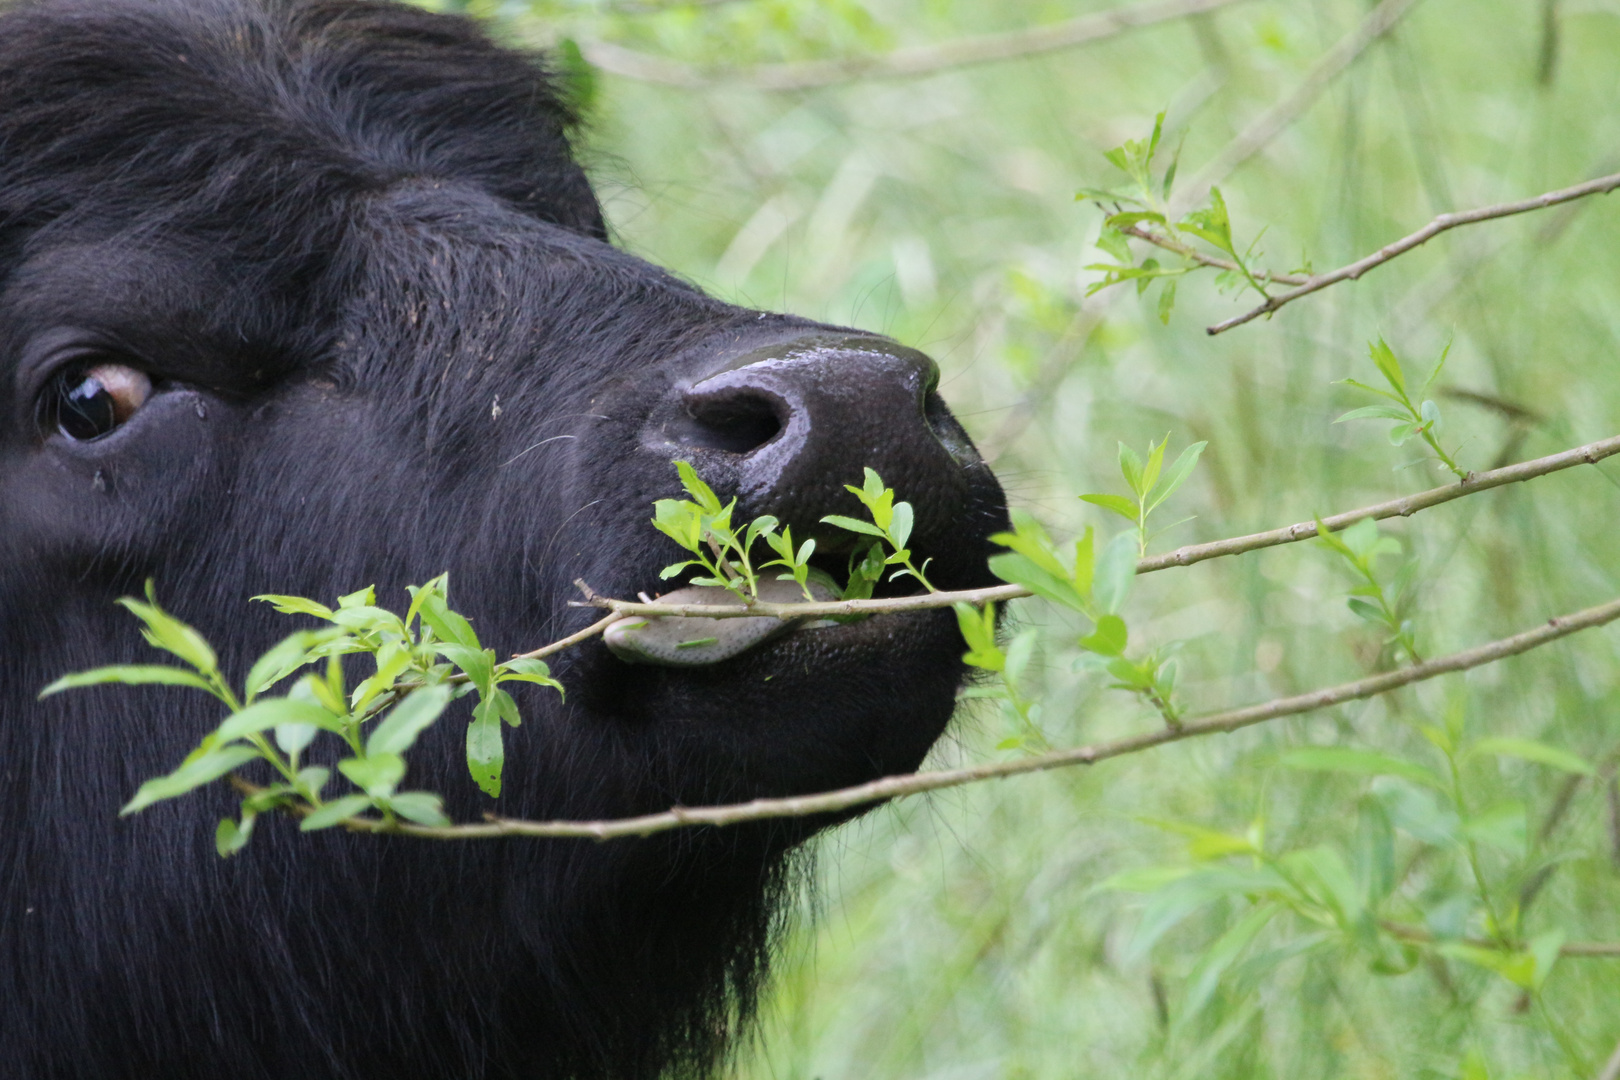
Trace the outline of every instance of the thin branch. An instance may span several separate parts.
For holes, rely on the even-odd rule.
[[[1343,73],[1368,47],[1391,30],[1419,0],[1383,0],[1354,30],[1339,41],[1318,60],[1291,94],[1277,102],[1234,138],[1186,184],[1173,202],[1178,209],[1171,216],[1179,218],[1186,208],[1202,200],[1209,189],[1269,143],[1303,114],[1339,75]]]
[[[1462,481],[1324,518],[1324,523],[1335,532],[1361,520],[1409,516],[1421,510],[1486,490],[1532,479],[1583,464],[1592,464],[1620,453],[1620,435],[1554,454],[1504,467],[1470,474]],[[1184,547],[1171,552],[1142,560],[1138,565],[1138,573],[1191,564],[1209,559],[1312,538],[1318,533],[1315,520],[1255,534]]]
[[[1097,762],[1196,737],[1228,733],[1266,721],[1291,716],[1385,693],[1400,687],[1495,662],[1620,618],[1620,599],[1552,620],[1537,628],[1469,650],[1333,687],[1215,714],[1145,734],[1102,743],[965,768],[890,776],[855,786],[810,795],[759,799],[739,804],[690,808],[676,807],[664,812],[617,820],[536,822],[492,817],[482,823],[437,828],[361,818],[347,819],[343,824],[356,831],[393,832],[429,839],[454,840],[508,836],[593,838],[641,837],[692,825],[722,826],[767,819],[835,813],[898,797],[945,789],[987,780]]]
[[[1183,243],[1171,236],[1156,233],[1140,224],[1135,224],[1117,230],[1183,256],[1202,266],[1229,271],[1242,272],[1242,268],[1233,261],[1205,254],[1190,245]],[[1265,271],[1251,271],[1256,279],[1290,285],[1302,285],[1311,279],[1305,275]]]
[[[605,42],[580,43],[584,58],[597,69],[634,80],[690,89],[729,85],[770,92],[804,90],[861,79],[909,78],[974,65],[1016,59],[1093,43],[1135,29],[1213,11],[1245,0],[1153,0],[1048,25],[930,45],[901,48],[884,55],[770,64],[739,68],[706,69]]]
[[[1606,194],[1620,187],[1620,172],[1523,200],[1439,215],[1421,229],[1357,261],[1330,272],[1313,276],[1303,284],[1288,292],[1275,295],[1250,311],[1207,328],[1207,334],[1215,335],[1276,311],[1286,304],[1344,280],[1355,280],[1367,272],[1425,243],[1437,235],[1463,225],[1512,216],[1561,204],[1592,195]]]
[[[529,652],[514,655],[513,659],[540,659],[581,643],[601,633],[620,616],[615,612],[571,635]]]
[[[781,604],[757,601],[752,604],[717,605],[641,603],[596,596],[575,605],[611,610],[616,615],[701,617],[714,618],[769,617],[788,619],[900,613],[947,606],[960,602],[977,605],[1027,597],[1033,594],[1018,585],[1002,585],[970,590],[945,591],[900,598]],[[1474,473],[1459,482],[1323,518],[1323,522],[1335,532],[1362,520],[1410,516],[1419,511],[1486,490],[1525,481],[1620,454],[1620,435],[1550,455],[1493,470]],[[1267,531],[1183,547],[1139,560],[1136,573],[1142,574],[1309,539],[1318,535],[1315,520]],[[574,636],[582,641],[594,627]]]

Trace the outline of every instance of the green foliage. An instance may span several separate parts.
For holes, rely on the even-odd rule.
[[[1340,415],[1335,423],[1361,419],[1381,419],[1395,421],[1387,432],[1391,444],[1399,447],[1414,435],[1421,436],[1442,464],[1461,480],[1469,476],[1441,446],[1438,440],[1441,418],[1439,405],[1425,396],[1444,368],[1451,348],[1450,342],[1445,346],[1432,370],[1415,394],[1422,402],[1414,405],[1400,361],[1381,337],[1369,346],[1370,356],[1391,390],[1385,391],[1353,379],[1341,380],[1345,384],[1389,400],[1393,405],[1370,405]]]
[[[407,770],[405,754],[456,698],[475,692],[477,699],[467,737],[467,764],[474,781],[492,798],[500,793],[504,751],[501,726],[521,723],[516,703],[502,684],[527,681],[563,691],[542,661],[525,657],[497,663],[494,651],[483,647],[467,619],[447,607],[448,576],[409,589],[412,600],[404,617],[378,606],[372,587],[339,598],[335,608],[299,596],[257,596],[283,614],[312,616],[333,625],[294,632],[253,663],[239,697],[220,673],[215,652],[196,630],[160,609],[149,582],[146,601],[120,601],[144,623],[146,640],[192,667],[112,666],[67,676],[45,687],[40,696],[100,683],[190,685],[212,694],[228,713],[172,773],[145,781],[120,813],[131,815],[157,802],[182,796],[260,760],[280,778],[244,796],[240,821],[222,820],[215,838],[220,855],[231,855],[249,842],[257,816],[277,808],[298,813],[305,831],[331,827],[368,811],[377,811],[385,826],[399,819],[430,827],[448,825],[438,794],[398,790]],[[335,768],[358,791],[329,799],[330,768],[303,764],[303,754],[323,731],[344,746]],[[346,686],[343,656],[369,656],[375,671],[350,689]],[[313,668],[276,696],[266,692],[306,668]]]
[[[1074,198],[1095,202],[1106,214],[1096,243],[1099,249],[1113,257],[1116,262],[1086,265],[1085,269],[1103,272],[1104,278],[1088,287],[1088,296],[1111,286],[1134,281],[1140,295],[1156,281],[1163,281],[1156,310],[1160,321],[1167,324],[1174,307],[1177,279],[1208,264],[1197,261],[1198,249],[1179,237],[1186,236],[1202,241],[1228,260],[1231,269],[1221,269],[1216,278],[1218,286],[1241,285],[1269,300],[1269,295],[1251,267],[1258,236],[1240,253],[1233,236],[1229,212],[1219,187],[1210,187],[1207,205],[1186,213],[1170,227],[1171,195],[1180,156],[1179,149],[1157,177],[1154,160],[1162,137],[1165,113],[1157,114],[1151,136],[1145,140],[1130,140],[1104,154],[1109,162],[1126,174],[1131,183],[1124,189],[1081,188]],[[1179,266],[1164,266],[1153,256],[1137,261],[1128,243],[1133,231],[1147,231],[1157,248],[1182,256]]]
[[[797,582],[806,600],[816,600],[808,585],[816,542],[812,537],[795,547],[790,527],[764,514],[739,529],[732,522],[736,499],[724,505],[688,462],[675,461],[688,500],[663,499],[655,503],[654,527],[692,554],[694,558],[665,567],[660,575],[667,580],[696,566],[702,573],[689,579],[689,584],[727,588],[745,603],[758,599],[759,572],[777,565],[784,569],[777,577]],[[899,501],[874,470],[866,468],[862,486],[846,485],[870,515],[869,522],[839,514],[824,516],[822,522],[873,540],[852,554],[846,583],[841,589],[824,574],[818,579],[847,599],[868,599],[888,566],[900,566],[890,578],[913,577],[929,591],[936,591],[923,574],[927,564],[916,566],[907,547],[915,516],[910,502]],[[778,558],[753,566],[753,546],[762,539]]]
[[[1359,580],[1350,591],[1347,605],[1353,613],[1384,632],[1383,647],[1416,663],[1421,661],[1415,645],[1413,621],[1404,614],[1409,588],[1417,569],[1416,560],[1406,562],[1387,586],[1378,576],[1377,563],[1381,555],[1401,553],[1401,545],[1395,538],[1381,535],[1374,519],[1362,519],[1336,535],[1317,517],[1318,544],[1337,554]]]
[[[1208,442],[1200,441],[1185,448],[1167,471],[1163,471],[1163,460],[1169,435],[1157,444],[1150,444],[1146,463],[1123,442],[1119,443],[1119,466],[1133,497],[1104,494],[1081,494],[1082,500],[1110,511],[1130,521],[1136,529],[1139,555],[1145,556],[1149,541],[1159,534],[1190,519],[1183,519],[1152,534],[1147,531],[1148,516],[1181,486],[1191,474]]]
[[[1132,692],[1153,706],[1168,725],[1178,726],[1182,713],[1173,696],[1177,671],[1173,658],[1174,644],[1131,658],[1126,655],[1130,632],[1120,613],[1135,581],[1137,557],[1146,551],[1148,516],[1188,479],[1206,443],[1200,442],[1186,448],[1167,472],[1162,467],[1167,438],[1151,448],[1146,463],[1122,443],[1118,449],[1121,469],[1135,500],[1111,495],[1084,495],[1080,498],[1131,520],[1136,531],[1120,534],[1094,555],[1094,533],[1090,527],[1073,543],[1073,555],[1061,555],[1044,528],[1028,512],[1012,511],[1014,531],[995,534],[990,539],[1010,551],[989,558],[991,572],[1089,620],[1093,628],[1075,639],[1086,666],[1099,669],[1113,680],[1108,686]],[[1017,717],[1020,733],[1000,743],[998,749],[1046,745],[1045,736],[1031,737],[1038,730],[1039,705],[1019,690],[1017,676],[983,658],[996,656],[975,643],[965,620],[962,627],[971,647],[965,659],[971,665],[1002,673],[1003,697]],[[959,606],[959,619],[968,619]],[[1035,647],[1032,634],[1027,649]]]

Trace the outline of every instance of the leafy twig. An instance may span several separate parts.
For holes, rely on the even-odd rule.
[[[1214,714],[1145,734],[1117,740],[958,769],[889,776],[860,785],[811,795],[761,799],[726,806],[678,807],[663,812],[618,820],[536,822],[494,817],[483,823],[432,828],[358,818],[343,824],[365,831],[395,832],[429,839],[454,840],[505,836],[576,837],[601,840],[648,835],[694,825],[723,826],[768,819],[838,812],[894,798],[1010,776],[1098,762],[1193,738],[1228,733],[1263,722],[1382,694],[1411,684],[1484,665],[1531,650],[1567,636],[1620,619],[1620,599],[1553,619],[1534,629],[1469,650],[1332,687]]]
[[[585,601],[571,602],[571,606],[602,608],[620,615],[671,615],[728,618],[768,616],[786,619],[899,613],[949,606],[961,602],[977,605],[1026,597],[1033,594],[1021,586],[1001,585],[977,589],[948,591],[909,597],[806,603],[714,606],[657,604],[598,597]],[[1329,529],[1340,530],[1362,520],[1402,517],[1480,492],[1536,478],[1584,464],[1593,464],[1620,453],[1620,435],[1498,469],[1472,473],[1463,481],[1322,518]],[[1143,574],[1310,539],[1318,536],[1316,519],[1272,530],[1183,547],[1139,560],[1135,572]]]
[[[1311,276],[1306,282],[1287,292],[1274,295],[1253,309],[1207,328],[1209,335],[1215,335],[1276,311],[1295,300],[1345,280],[1353,280],[1451,229],[1465,225],[1512,216],[1565,203],[1592,195],[1606,194],[1620,187],[1620,172],[1527,199],[1438,215],[1427,225],[1363,258],[1333,271]]]

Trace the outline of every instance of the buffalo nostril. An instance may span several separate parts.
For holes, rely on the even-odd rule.
[[[692,447],[745,455],[769,443],[782,429],[786,403],[754,387],[736,387],[712,393],[689,396],[685,403],[685,421],[674,434],[681,443]]]

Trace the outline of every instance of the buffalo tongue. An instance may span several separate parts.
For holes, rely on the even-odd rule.
[[[773,616],[714,619],[674,616],[636,616],[625,617],[608,625],[603,635],[606,645],[617,657],[626,662],[667,666],[702,666],[722,661],[802,625],[803,619],[781,619]],[[654,603],[665,604],[732,605],[740,602],[736,594],[717,586],[689,586],[659,597]],[[761,580],[757,591],[761,601],[783,604],[805,601],[800,587],[791,580]],[[824,584],[813,579],[808,583],[817,600],[837,599],[833,591]]]

